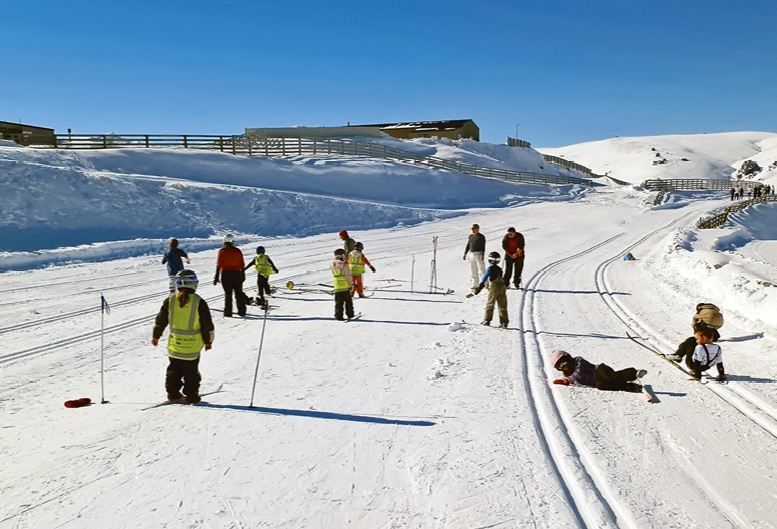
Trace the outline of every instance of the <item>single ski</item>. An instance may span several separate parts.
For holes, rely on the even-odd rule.
[[[364,314],[360,313],[358,313],[353,316],[354,317],[348,318],[342,321],[345,323],[361,318],[361,316]]]
[[[187,404],[184,399],[173,401],[164,401],[141,409],[141,411],[145,411],[156,408],[168,405],[175,404]],[[200,393],[200,397],[211,395],[222,391],[223,385],[222,383],[217,389],[204,393]]]
[[[689,381],[697,381],[702,384],[706,384],[708,382],[702,376],[702,379],[694,377],[692,373],[681,365],[665,355],[656,349],[645,344],[639,341],[634,337],[627,332],[627,337],[635,343],[648,350],[657,356],[663,359],[687,375],[690,376]]]

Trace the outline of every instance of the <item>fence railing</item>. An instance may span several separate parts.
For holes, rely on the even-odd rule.
[[[726,223],[730,214],[740,211],[752,205],[769,201],[777,201],[777,197],[770,195],[745,200],[741,200],[731,205],[724,208],[722,212],[706,219],[701,219],[697,224],[697,228],[702,229],[708,229],[717,228]]]
[[[738,180],[734,181],[717,179],[718,180],[704,179],[653,179],[644,181],[642,185],[645,189],[670,191],[675,190],[715,190],[728,191],[733,187],[753,188],[763,183],[754,181]]]
[[[146,148],[177,147],[216,150],[237,155],[276,157],[311,155],[334,155],[375,157],[400,161],[459,172],[472,175],[521,183],[548,185],[581,185],[589,187],[595,185],[590,180],[579,178],[491,168],[461,163],[402,150],[376,143],[339,139],[291,138],[269,138],[240,135],[146,135],[111,134],[107,135],[57,135],[57,147],[67,149]]]
[[[120,148],[155,148],[166,147],[208,149],[217,150],[224,152],[234,152],[236,142],[233,135],[155,135],[133,134],[76,135],[71,134],[57,134],[55,147],[66,149],[97,149]]]

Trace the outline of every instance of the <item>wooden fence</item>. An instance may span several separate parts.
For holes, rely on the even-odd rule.
[[[730,214],[740,211],[752,205],[769,201],[773,201],[777,202],[777,197],[772,195],[744,200],[740,200],[731,205],[726,207],[721,213],[705,219],[701,219],[697,224],[697,228],[702,229],[706,229],[717,228],[726,223]]]
[[[707,179],[653,179],[645,181],[642,185],[645,189],[670,191],[677,190],[714,190],[729,191],[733,187],[742,187],[746,189],[750,189],[762,184],[761,182],[741,180],[736,181],[719,179],[715,180]]]
[[[592,187],[594,183],[587,179],[491,168],[461,163],[402,150],[375,143],[340,139],[275,138],[253,137],[241,135],[143,135],[112,134],[108,135],[57,135],[57,147],[65,149],[151,148],[191,148],[213,150],[238,155],[277,157],[312,155],[333,155],[374,157],[394,160],[454,171],[477,176],[521,183],[548,185],[580,185]]]

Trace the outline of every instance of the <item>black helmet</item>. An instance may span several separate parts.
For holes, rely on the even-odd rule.
[[[364,247],[362,243],[360,242],[356,242],[354,246],[355,249],[362,250]]]
[[[488,262],[492,264],[497,264],[500,262],[501,258],[500,254],[497,252],[491,252],[488,256]]]
[[[265,253],[265,248],[262,246],[258,246],[256,250],[257,255],[258,254],[262,254]]]

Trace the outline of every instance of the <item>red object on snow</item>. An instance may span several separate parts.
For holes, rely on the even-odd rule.
[[[567,379],[555,379],[557,380],[553,380],[553,384],[564,385],[569,385],[569,380]]]
[[[86,398],[81,398],[79,399],[66,401],[64,405],[68,408],[76,408],[90,405],[92,399]]]

